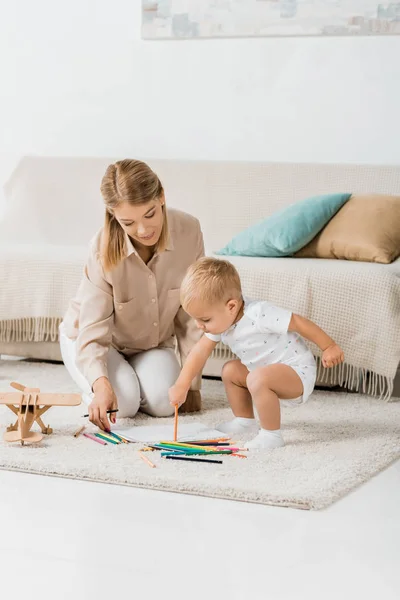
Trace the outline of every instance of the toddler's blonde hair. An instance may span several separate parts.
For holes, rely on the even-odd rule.
[[[198,301],[208,305],[212,305],[219,302],[226,302],[232,299],[236,299],[240,300],[242,296],[241,283],[239,275],[236,269],[230,262],[223,260],[206,257],[200,259],[190,266],[181,284],[181,303],[184,309],[188,308],[193,301]]]

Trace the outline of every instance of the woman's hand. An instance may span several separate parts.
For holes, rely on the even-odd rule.
[[[111,428],[107,413],[108,410],[114,410],[118,408],[117,399],[110,383],[106,377],[102,377],[95,381],[93,386],[94,398],[89,407],[89,420],[100,428],[106,431],[110,431]],[[115,425],[116,419],[115,413],[111,413],[110,418],[111,422]]]
[[[176,384],[170,388],[169,391],[169,396],[170,404],[174,406],[181,406],[186,401],[188,390],[184,387],[183,387]]]
[[[324,351],[322,355],[322,363],[325,368],[330,368],[344,362],[344,354],[342,350],[338,345],[334,343],[327,347]]]

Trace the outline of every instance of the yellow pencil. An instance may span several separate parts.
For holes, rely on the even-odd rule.
[[[143,460],[152,468],[156,468],[156,465],[149,460],[146,456],[139,451],[139,455],[142,459]]]
[[[98,430],[96,433],[96,434],[109,441],[117,445],[122,442],[119,441],[119,440],[112,436],[107,434],[104,430]]]

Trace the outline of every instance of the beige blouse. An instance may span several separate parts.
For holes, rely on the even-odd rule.
[[[193,346],[201,336],[201,332],[180,305],[180,285],[187,269],[193,262],[204,255],[203,237],[198,220],[192,216],[177,210],[168,209],[169,239],[166,251],[154,255],[147,265],[140,258],[128,236],[126,236],[127,256],[119,265],[109,272],[103,270],[100,260],[101,229],[93,240],[83,277],[76,296],[71,302],[64,319],[64,324],[67,336],[77,340],[77,366],[91,385],[101,376],[108,377],[107,364],[107,353],[110,345],[126,356],[157,347],[174,347],[176,337],[182,365]],[[192,385],[192,389],[200,389],[200,376]]]

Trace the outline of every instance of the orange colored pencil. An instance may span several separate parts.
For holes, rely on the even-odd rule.
[[[222,438],[212,439],[187,441],[184,443],[191,444],[198,444],[205,443],[209,444],[221,442],[227,442],[231,440],[231,438],[229,438],[225,437],[227,438]],[[232,444],[235,442],[231,441],[231,445]]]
[[[175,409],[174,428],[174,432],[173,441],[177,441],[178,423],[178,405],[175,405]]]
[[[145,462],[152,468],[156,468],[156,465],[149,460],[146,456],[139,451],[139,455],[142,459]]]
[[[82,426],[74,433],[74,437],[77,437],[85,430],[86,426],[84,425]]]

